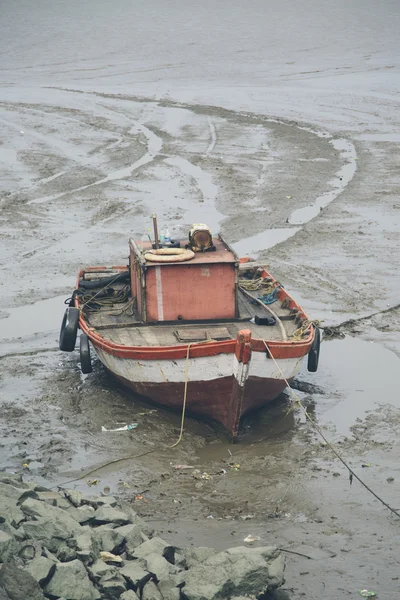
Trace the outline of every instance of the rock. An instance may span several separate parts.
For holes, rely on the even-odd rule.
[[[154,552],[147,555],[144,560],[146,564],[146,569],[156,577],[157,581],[162,581],[170,578],[170,575],[173,575],[177,573],[178,569],[164,558],[157,553]]]
[[[78,558],[85,564],[91,564],[98,558],[100,550],[99,542],[95,539],[95,532],[89,527],[80,527],[80,534],[75,537],[76,545],[76,553]]]
[[[95,512],[94,508],[88,505],[83,505],[83,506],[76,508],[73,506],[69,506],[66,511],[67,514],[74,519],[80,524],[90,524],[94,517]]]
[[[68,562],[77,558],[77,554],[75,550],[65,544],[62,544],[58,549],[57,553],[56,555],[58,560],[62,562]]]
[[[125,547],[128,558],[131,559],[133,558],[133,554],[136,548],[142,544],[144,540],[143,539],[142,534],[137,524],[128,524],[114,529],[114,531],[122,535],[125,541]]]
[[[197,565],[204,562],[208,559],[217,554],[217,552],[215,549],[204,547],[197,547],[193,548],[186,548],[182,551],[186,561],[186,566],[189,568]]]
[[[95,511],[93,522],[97,524],[108,523],[113,523],[117,525],[124,525],[130,522],[129,517],[123,512],[110,506],[102,506]]]
[[[105,528],[97,528],[93,533],[93,535],[98,544],[101,551],[106,551],[118,554],[117,550],[121,547],[124,541],[124,536],[120,532],[115,529]]]
[[[123,576],[122,576],[117,569],[116,573],[107,572],[100,580],[99,585],[103,593],[107,598],[114,599],[118,599],[123,592],[126,591],[126,582]]]
[[[30,574],[23,570],[15,567],[15,565],[8,564],[1,567],[0,572],[0,588],[3,588],[7,593],[10,600],[45,600],[45,597],[38,583]]]
[[[120,600],[139,600],[139,596],[137,596],[135,592],[131,590],[129,590],[125,592],[120,596]]]
[[[100,600],[101,595],[96,589],[90,580],[83,564],[78,560],[74,560],[69,562],[57,564],[54,574],[50,581],[45,587],[46,594],[59,598],[63,596],[69,600]]]
[[[145,534],[149,539],[153,536],[155,531],[153,527],[147,523],[140,517],[137,514],[131,507],[130,505],[126,504],[122,504],[121,507],[124,512],[128,515],[130,522],[138,526],[141,532]]]
[[[3,483],[9,484],[15,486],[19,486],[17,485],[23,483],[22,476],[22,474],[16,474],[8,473],[4,471],[0,472],[0,482]]]
[[[57,492],[48,491],[44,492],[37,492],[36,499],[40,501],[59,508],[66,509],[70,507],[70,505],[63,495]]]
[[[145,585],[142,592],[141,600],[163,600],[163,598],[155,583],[152,581],[148,581]]]
[[[76,522],[71,519],[74,523],[74,531],[68,530],[61,524],[49,517],[50,518],[41,518],[35,521],[29,521],[24,524],[24,529],[28,537],[40,542],[52,552],[57,552],[60,546],[73,537],[75,531],[75,526],[79,526]]]
[[[21,509],[25,514],[37,519],[44,518],[48,519],[50,518],[59,525],[63,527],[73,535],[79,531],[80,527],[76,520],[69,516],[66,511],[60,508],[53,506],[32,498],[28,498],[22,502]]]
[[[0,483],[0,523],[6,523],[16,528],[25,519],[25,515],[17,505],[18,501],[25,491],[10,485]]]
[[[146,558],[146,556],[152,553],[156,553],[161,555],[169,562],[174,565],[175,548],[169,544],[159,537],[156,537],[144,542],[134,550],[133,555],[134,558]]]
[[[64,495],[67,500],[75,507],[77,507],[81,506],[82,502],[83,495],[81,492],[74,490],[64,490]]]
[[[10,598],[6,591],[0,585],[0,600],[10,600]]]
[[[135,561],[127,561],[124,567],[120,569],[120,572],[129,583],[137,590],[137,588],[142,588],[145,583],[151,579],[151,574],[146,571]]]
[[[163,600],[181,600],[181,593],[180,588],[176,587],[168,587],[166,584],[165,586],[163,581],[158,584],[158,589],[160,590]]]
[[[0,524],[0,531],[7,533],[16,539],[16,540],[21,542],[25,540],[27,536],[26,535],[22,525],[20,525],[18,529],[17,529],[8,523],[4,522]]]
[[[91,565],[86,567],[92,579],[97,583],[108,573],[115,575],[115,574],[121,572],[115,566],[106,564],[103,560],[98,560]]]
[[[5,563],[9,561],[17,552],[19,546],[17,542],[10,534],[0,530],[0,562]]]
[[[90,505],[96,509],[97,509],[103,506],[109,506],[114,507],[118,504],[115,498],[111,496],[91,496],[82,494],[81,500],[81,504],[86,504]]]
[[[49,559],[42,556],[38,556],[31,561],[25,566],[25,570],[43,587],[50,579],[55,571],[56,565],[54,562]]]
[[[271,589],[283,584],[284,559],[277,548],[251,548],[241,547],[218,553],[183,573],[185,582],[184,593],[187,600],[216,600],[220,598],[231,598],[242,595],[250,595],[257,596]]]

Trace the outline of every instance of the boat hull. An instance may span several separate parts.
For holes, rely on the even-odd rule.
[[[235,438],[238,432],[240,418],[246,413],[269,403],[279,395],[299,370],[303,356],[286,359],[279,359],[275,362],[264,353],[254,352],[246,366],[245,385],[242,385],[241,372],[243,365],[234,353],[190,359],[166,360],[151,360],[141,361],[116,357],[97,347],[97,354],[104,365],[124,386],[162,406],[182,411],[185,382],[187,378],[187,404],[186,409],[190,414],[204,418],[210,418],[221,423]]]

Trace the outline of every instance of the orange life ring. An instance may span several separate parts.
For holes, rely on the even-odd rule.
[[[152,262],[182,262],[190,260],[195,256],[194,252],[188,249],[176,248],[162,248],[158,249],[154,249],[146,252],[144,255],[145,260]]]

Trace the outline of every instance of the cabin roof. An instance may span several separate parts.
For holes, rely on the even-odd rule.
[[[194,257],[188,261],[171,263],[173,262],[162,263],[146,261],[144,260],[146,267],[181,265],[189,266],[195,264],[199,265],[200,264],[208,265],[222,263],[238,263],[238,258],[234,252],[219,238],[213,238],[213,243],[216,249],[216,251],[196,252]],[[137,241],[136,245],[141,252],[143,253],[153,248],[150,241]],[[184,249],[187,242],[186,238],[185,240],[180,240],[180,247]]]

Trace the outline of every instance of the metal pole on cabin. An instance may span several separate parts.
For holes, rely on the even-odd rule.
[[[154,213],[152,216],[153,220],[153,224],[155,240],[155,248],[158,249],[159,247],[158,235],[157,218],[156,214]]]

